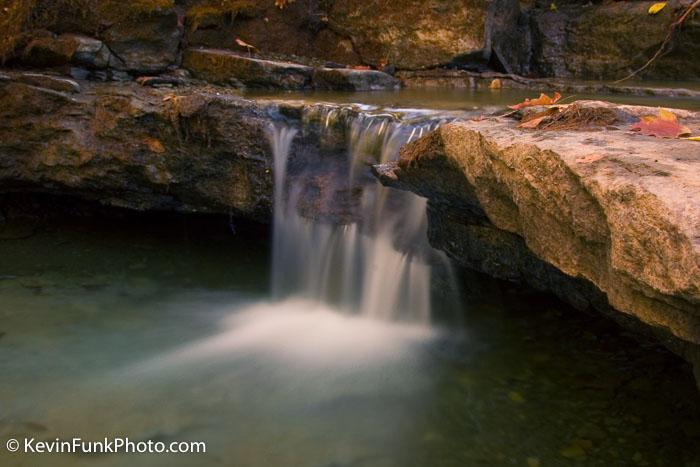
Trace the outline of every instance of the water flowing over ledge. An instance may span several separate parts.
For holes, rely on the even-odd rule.
[[[448,280],[443,295],[456,297],[456,286],[452,279],[451,265],[444,254],[432,249],[427,241],[426,200],[410,193],[394,191],[378,184],[368,176],[368,164],[396,160],[400,147],[440,126],[445,120],[422,115],[406,120],[384,111],[369,113],[349,107],[319,105],[305,109],[300,123],[277,122],[270,125],[268,131],[274,162],[274,205],[272,287],[274,296],[279,299],[297,294],[371,317],[387,320],[407,320],[426,324],[430,322],[431,296],[431,278],[434,267]],[[296,135],[314,132],[315,145],[321,145],[321,159],[333,159],[333,163],[314,180],[319,164],[306,162],[298,166],[292,176],[288,176],[287,170],[292,150],[304,153],[304,145],[292,145]],[[338,204],[347,208],[341,215],[343,222],[330,222],[321,215],[328,210],[337,210]],[[304,217],[299,205],[309,205],[315,197],[320,203]]]

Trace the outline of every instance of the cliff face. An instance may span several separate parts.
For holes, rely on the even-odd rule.
[[[179,65],[183,51],[190,47],[221,48],[247,53],[249,49],[235,42],[237,38],[255,47],[249,50],[263,56],[308,61],[330,61],[345,65],[366,65],[381,69],[416,70],[444,67],[483,70],[489,69],[525,75],[589,79],[618,79],[644,64],[663,42],[673,21],[688,4],[687,0],[674,0],[656,16],[647,14],[648,3],[630,1],[610,3],[564,2],[554,11],[549,4],[524,6],[517,0],[407,0],[392,2],[376,0],[350,0],[344,1],[296,0],[280,10],[272,0],[188,0],[3,0],[7,12],[0,22],[4,37],[0,42],[0,54],[13,63],[32,66],[88,65],[99,69],[107,68],[130,73],[158,73]],[[700,80],[700,69],[694,58],[700,53],[700,13],[695,13],[675,35],[672,48],[643,77]],[[103,46],[109,61],[85,61],[80,58],[91,48]],[[73,35],[85,36],[100,44],[76,46]]]
[[[594,307],[608,311],[607,304],[649,326],[658,335],[665,336],[670,345],[697,363],[700,340],[700,175],[700,155],[694,142],[663,140],[616,131],[574,132],[535,132],[516,129],[513,123],[503,119],[452,123],[403,148],[399,162],[375,168],[384,184],[410,190],[429,198],[431,241],[461,263],[499,277],[527,282],[537,287],[553,290],[580,308]],[[625,108],[623,114],[631,117],[652,109]],[[687,121],[698,124],[700,114],[686,113]],[[605,296],[593,292],[591,284]]]

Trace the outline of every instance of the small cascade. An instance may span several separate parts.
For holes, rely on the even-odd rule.
[[[416,195],[383,187],[369,174],[369,165],[397,159],[400,147],[438,127],[443,121],[427,118],[402,118],[390,113],[370,113],[351,108],[318,105],[307,108],[299,128],[280,121],[270,127],[268,135],[274,156],[274,239],[272,288],[275,299],[301,296],[374,318],[428,323],[430,319],[432,270],[435,264],[448,264],[445,258],[429,246],[427,239],[426,201]],[[340,219],[328,219],[324,212],[329,211],[338,218],[338,210],[334,203],[342,206]],[[306,145],[321,146],[310,150]],[[300,207],[314,205],[311,210]],[[298,161],[305,156],[312,159]]]

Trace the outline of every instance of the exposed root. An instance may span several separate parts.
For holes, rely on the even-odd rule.
[[[614,82],[614,84],[618,84],[634,77],[651,66],[658,59],[670,51],[669,46],[672,42],[675,32],[700,5],[700,0],[696,0],[693,4],[691,4],[679,18],[672,24],[668,34],[657,51],[643,66],[629,74],[629,75],[619,80]]]

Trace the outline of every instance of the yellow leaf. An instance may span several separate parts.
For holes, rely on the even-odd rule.
[[[677,116],[673,113],[665,109],[661,108],[660,107],[658,117],[662,120],[668,121],[671,122],[676,122],[677,120]]]
[[[147,146],[150,151],[158,154],[162,154],[166,152],[166,149],[160,141],[156,138],[146,137],[144,140],[145,145]]]
[[[694,137],[690,137],[686,138],[687,140],[692,141],[700,142],[700,136],[692,136]]]
[[[553,1],[550,5],[550,10],[552,11],[556,11],[558,10],[557,6]]]
[[[649,8],[648,12],[650,15],[654,15],[658,13],[666,7],[667,3],[668,2],[659,2],[654,4]]]
[[[502,83],[500,79],[496,78],[497,79],[493,79],[489,86],[489,89],[501,89],[502,87]]]

